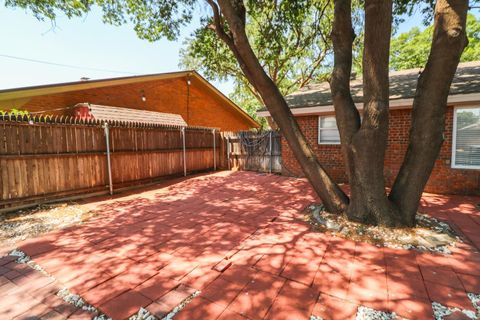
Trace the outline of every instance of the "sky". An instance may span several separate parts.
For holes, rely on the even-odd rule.
[[[0,0],[0,38],[2,42],[0,49],[0,89],[80,80],[81,76],[96,79],[124,76],[175,71],[180,70],[179,63],[179,52],[185,39],[189,37],[198,24],[194,22],[183,30],[178,40],[173,42],[163,39],[153,43],[138,38],[130,25],[117,27],[102,23],[100,10],[95,10],[89,13],[87,17],[69,19],[61,15],[57,19],[54,27],[50,21],[38,21],[31,13],[19,8],[5,8],[3,0]],[[399,32],[407,31],[413,26],[422,24],[419,16],[413,16],[400,26]],[[55,66],[10,58],[6,56],[52,62],[53,63],[77,66],[84,69]],[[232,82],[214,82],[213,84],[227,95],[232,91]],[[90,70],[92,69],[102,69],[106,71]]]

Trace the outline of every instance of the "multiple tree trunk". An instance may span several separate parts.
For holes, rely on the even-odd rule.
[[[300,129],[284,98],[274,83],[264,71],[250,45],[245,31],[246,11],[242,0],[207,0],[214,12],[215,30],[220,38],[229,46],[246,76],[262,97],[272,117],[279,127],[306,176],[330,212],[346,214],[350,220],[393,227],[414,226],[416,212],[422,192],[430,175],[442,144],[448,91],[462,52],[467,43],[465,30],[468,0],[437,0],[435,9],[434,32],[431,52],[426,67],[419,79],[414,100],[409,144],[405,159],[390,194],[386,193],[383,169],[388,136],[389,90],[388,68],[392,19],[392,0],[365,0],[365,33],[363,63],[364,106],[362,120],[350,94],[350,77],[352,65],[352,44],[355,36],[352,27],[351,0],[335,0],[335,8],[332,37],[334,52],[334,68],[331,80],[331,90],[351,192],[349,198],[330,177],[318,161]]]

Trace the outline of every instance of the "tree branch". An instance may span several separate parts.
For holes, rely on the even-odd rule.
[[[334,182],[318,162],[316,157],[304,136],[285,100],[280,92],[278,88],[265,72],[252,49],[248,40],[245,30],[245,9],[241,0],[219,0],[218,3],[231,31],[233,41],[232,50],[239,61],[241,69],[243,70],[249,81],[261,95],[272,117],[279,126],[282,132],[305,174],[329,211],[336,213],[341,213],[346,209],[348,202],[348,198],[342,190]]]
[[[443,140],[447,102],[450,86],[456,71],[462,53],[467,43],[466,30],[466,20],[468,8],[468,0],[438,0],[435,7],[434,27],[432,45],[426,66],[419,78],[413,104],[412,121],[410,131],[408,148],[403,163],[392,188],[390,198],[400,207],[403,212],[407,212],[409,220],[413,223],[421,196],[439,153]]]
[[[332,94],[332,98],[337,120],[337,123],[342,141],[342,145],[346,145],[350,144],[352,137],[356,133],[360,126],[360,117],[351,95],[350,90],[350,80],[352,65],[352,51],[355,35],[353,31],[351,16],[351,0],[335,0],[334,5],[334,18],[332,34],[334,57],[334,66],[330,84]]]

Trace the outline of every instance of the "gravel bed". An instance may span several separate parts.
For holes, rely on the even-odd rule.
[[[78,295],[71,293],[68,288],[63,288],[56,294],[66,302],[73,305],[74,306],[88,312],[93,313],[98,313],[98,310],[93,306],[89,304],[85,301]]]
[[[160,320],[169,320],[173,319],[175,315],[183,309],[189,303],[197,296],[202,292],[199,291],[195,291],[194,293],[185,299],[178,305],[168,314]],[[153,315],[150,314],[148,310],[144,308],[140,308],[140,310],[134,315],[129,318],[129,320],[158,320],[158,318]]]
[[[345,217],[341,215],[337,215],[328,213],[321,204],[313,204],[304,209],[305,219],[319,231],[324,232],[328,232],[339,237],[356,241],[367,242],[379,246],[412,250],[425,251],[446,254],[451,254],[449,247],[454,245],[461,240],[452,228],[446,223],[424,214],[418,213],[416,217],[417,222],[417,226],[413,228],[389,228],[378,226],[372,226],[350,221]]]
[[[434,319],[437,320],[442,320],[447,316],[451,315],[455,312],[461,312],[466,315],[469,319],[477,320],[478,318],[474,311],[468,310],[461,310],[458,308],[450,308],[436,302],[432,302],[432,307],[434,314]]]
[[[195,291],[195,292],[184,300],[177,306],[168,314],[161,320],[170,320],[180,311],[197,296],[202,292],[198,291]]]
[[[95,320],[112,320],[111,318],[103,314],[101,315],[96,316],[92,319]],[[148,319],[151,320],[155,320],[153,319]]]
[[[107,315],[100,313],[98,309],[89,304],[78,295],[69,291],[69,289],[64,287],[57,292],[56,295],[68,303],[79,309],[86,311],[92,314],[94,320],[112,320]],[[22,251],[14,248],[8,255],[18,257],[15,261],[17,263],[26,264],[30,267],[42,273],[42,274],[55,280],[55,277],[47,272],[38,264]],[[195,291],[194,293],[185,299],[161,320],[170,320],[189,303],[197,296],[200,294],[200,291]],[[128,320],[158,320],[155,316],[150,314],[147,309],[141,308],[136,315],[131,316]]]
[[[357,312],[356,316],[356,320],[391,320],[396,319],[396,314],[394,313],[387,312],[376,310],[363,306],[359,306]]]
[[[27,254],[22,251],[17,249],[13,249],[9,254],[10,256],[14,256],[19,257],[15,261],[20,264],[26,264],[31,268],[42,273],[44,275],[53,279],[55,278],[50,274],[46,272],[43,268],[30,258],[30,256],[26,255]]]
[[[32,209],[24,210],[20,210],[13,212],[0,214],[0,243],[7,245],[13,245],[18,242],[28,238],[34,237],[50,231],[67,227],[76,224],[80,224],[95,214],[82,206],[74,203],[64,203],[53,205],[42,205]]]
[[[476,310],[476,314],[477,318],[480,318],[480,294],[471,293],[467,293],[468,298],[471,300],[472,304]]]
[[[86,302],[78,295],[72,293],[66,288],[62,288],[55,294],[66,302],[76,307],[76,308],[84,310],[93,314],[97,313],[98,311],[95,307],[91,305]],[[56,281],[55,277],[47,272],[38,264],[33,260],[27,254],[20,250],[14,248],[8,255],[18,257],[15,261],[16,263],[28,265],[31,268],[42,273],[43,275],[52,279]]]
[[[153,315],[150,314],[148,310],[142,307],[139,310],[136,314],[130,317],[129,320],[157,320],[157,318]],[[98,320],[102,320],[104,319],[100,319]]]

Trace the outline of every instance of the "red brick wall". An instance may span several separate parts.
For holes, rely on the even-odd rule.
[[[189,102],[187,111],[187,83],[185,78],[176,78],[119,85],[37,96],[30,99],[15,100],[4,102],[5,106],[9,104],[20,109],[34,112],[50,110],[44,114],[56,114],[73,115],[71,109],[61,109],[71,107],[78,103],[87,103],[171,113],[180,114],[189,125],[198,126],[216,127],[224,131],[248,130],[252,125],[239,112],[223,101],[217,96],[208,91],[198,79],[191,79],[192,83],[189,94]],[[146,102],[141,99],[142,93],[146,98]]]
[[[458,194],[480,194],[480,170],[451,169],[451,158],[453,119],[453,107],[448,107],[445,134],[445,140],[426,188],[426,192]],[[408,144],[408,135],[410,124],[411,110],[393,110],[390,115],[390,127],[388,144],[385,162],[385,176],[387,185],[391,186],[400,167]],[[320,162],[336,182],[348,182],[344,167],[343,157],[341,152],[340,145],[318,145],[318,116],[302,116],[297,119],[310,145],[316,154]],[[285,140],[282,138],[282,151],[283,173],[287,175],[301,176],[302,172]]]

